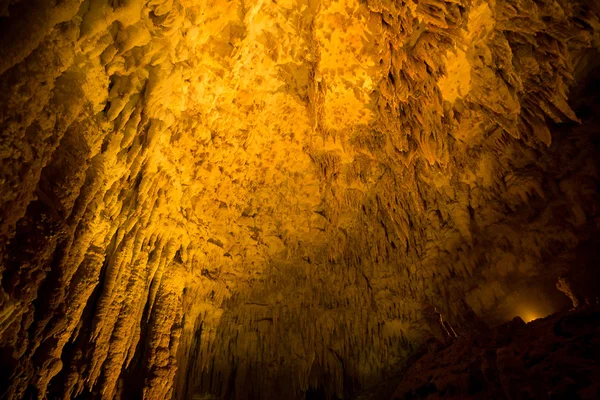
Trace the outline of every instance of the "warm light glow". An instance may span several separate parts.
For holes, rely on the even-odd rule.
[[[533,309],[526,309],[520,313],[520,317],[527,323],[540,318],[543,318],[543,316],[535,310]]]
[[[521,302],[517,307],[516,314],[522,318],[524,322],[528,323],[534,320],[538,319],[543,318],[551,314],[553,311],[549,306],[536,302]]]
[[[594,271],[596,236],[592,230],[600,203],[596,187],[600,179],[596,93],[589,88],[600,47],[600,12],[584,0],[540,1],[384,0],[68,0],[29,7],[17,0],[0,0],[0,339],[2,373],[12,382],[0,385],[4,397],[79,397],[97,393],[104,398],[182,399],[212,393],[211,399],[297,399],[310,387],[317,397],[351,397],[387,378],[423,344],[487,330],[519,316],[528,322],[549,315],[570,298],[596,296],[582,279]],[[558,383],[570,390],[571,380]]]
[[[512,293],[507,296],[503,305],[506,311],[506,320],[510,320],[518,315],[524,322],[528,323],[534,320],[546,317],[555,311],[547,299],[547,295],[541,291],[533,289],[529,289],[528,291],[521,291]]]

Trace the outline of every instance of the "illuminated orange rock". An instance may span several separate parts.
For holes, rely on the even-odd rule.
[[[351,395],[396,371],[431,334],[420,305],[431,303],[458,335],[515,317],[524,298],[549,313],[564,307],[567,299],[554,288],[559,275],[571,278],[584,297],[597,293],[596,249],[600,201],[598,197],[598,95],[591,89],[597,81],[600,16],[597,2],[578,0],[407,0],[279,1],[201,0],[0,0],[0,373],[5,376],[0,391],[5,398],[170,398],[295,399],[311,389],[329,397]]]

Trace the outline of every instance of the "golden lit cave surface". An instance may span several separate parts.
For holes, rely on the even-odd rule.
[[[562,276],[570,271],[571,257],[598,215],[597,172],[588,128],[555,132],[553,123],[580,122],[570,105],[570,90],[591,48],[599,44],[595,3],[571,0],[507,1],[264,0],[157,0],[36,2],[0,0],[0,41],[5,57],[0,58],[0,248],[2,255],[0,297],[0,340],[15,378],[8,390],[11,398],[57,390],[71,398],[88,393],[104,398],[183,399],[196,392],[212,392],[242,400],[251,395],[267,399],[300,397],[309,388],[323,387],[332,397],[345,395],[350,384],[365,388],[381,380],[431,337],[473,332],[485,322],[497,323],[519,315],[527,322],[556,310],[537,278]]]

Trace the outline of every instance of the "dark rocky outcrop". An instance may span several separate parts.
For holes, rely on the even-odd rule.
[[[592,400],[600,398],[600,306],[594,306],[557,314],[525,324],[519,317],[486,332],[465,335],[446,348],[440,345],[435,351],[428,351],[403,371],[404,376],[392,396],[392,400],[447,399],[536,399]]]

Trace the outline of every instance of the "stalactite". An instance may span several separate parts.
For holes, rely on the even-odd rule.
[[[71,1],[0,0],[0,355],[0,370],[11,377],[0,389],[7,398],[236,398],[301,398],[309,389],[319,390],[331,397],[346,397],[387,377],[433,334],[421,309],[424,302],[434,305],[458,334],[512,317],[509,300],[533,282],[553,288],[559,276],[568,276],[581,248],[593,245],[598,222],[597,99],[585,87],[600,45],[600,11],[595,3],[575,0],[280,1],[276,2],[183,0]]]

